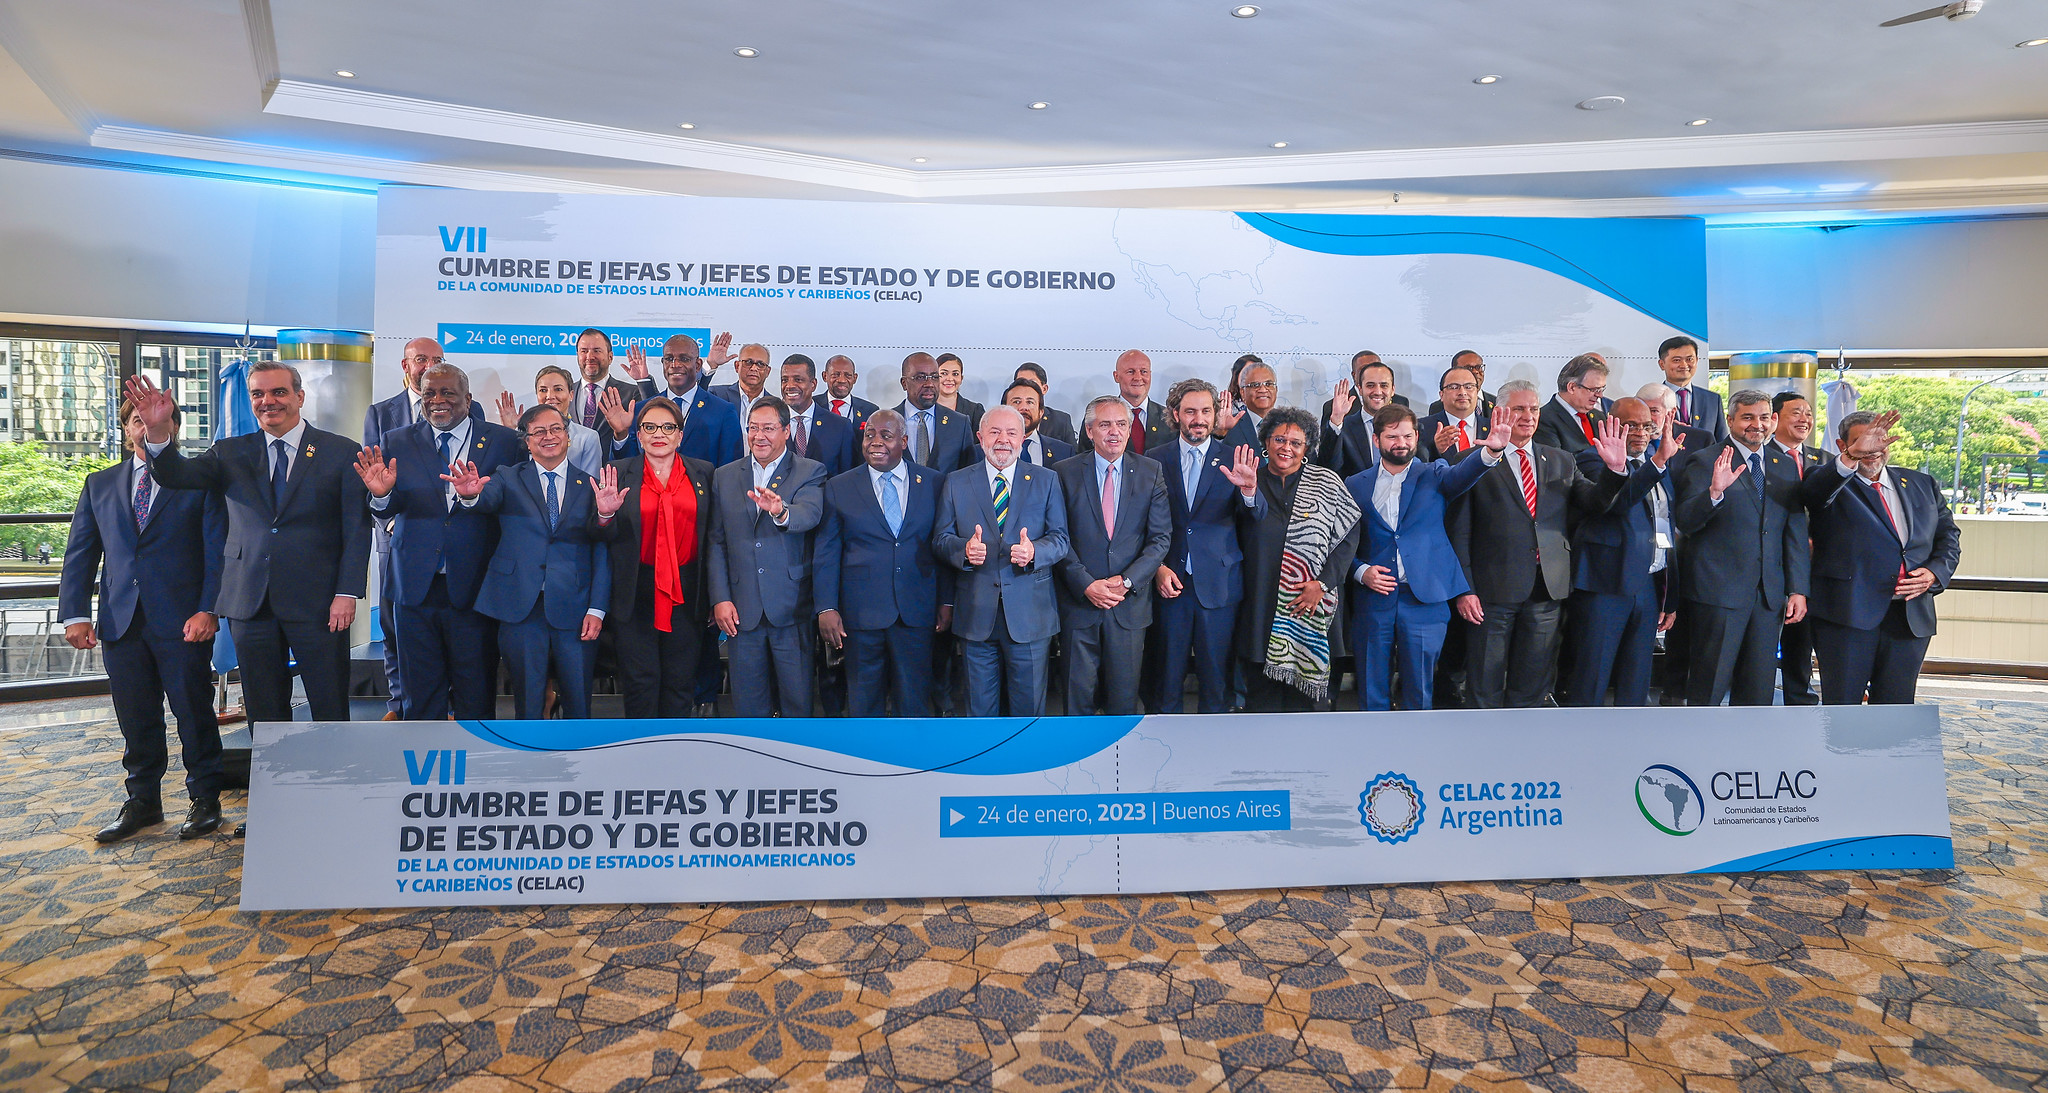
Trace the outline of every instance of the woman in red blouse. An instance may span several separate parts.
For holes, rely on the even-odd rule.
[[[686,717],[694,713],[694,681],[709,608],[705,564],[711,508],[712,466],[706,462],[678,453],[684,414],[667,397],[653,397],[639,404],[634,427],[642,454],[612,462],[625,502],[610,524],[613,584],[607,627],[616,635],[619,682],[627,718]]]

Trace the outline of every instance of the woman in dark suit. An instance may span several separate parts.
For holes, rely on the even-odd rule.
[[[658,396],[641,402],[633,425],[642,454],[612,462],[624,503],[609,524],[613,585],[606,625],[616,636],[617,658],[625,717],[634,718],[692,716],[700,640],[709,614],[707,562],[712,503],[710,492],[713,468],[705,461],[678,454],[683,416],[672,400]]]
[[[964,364],[957,355],[949,352],[940,354],[936,359],[938,368],[940,393],[937,404],[968,417],[971,430],[978,435],[980,421],[985,409],[982,405],[960,395],[960,389],[964,376]]]

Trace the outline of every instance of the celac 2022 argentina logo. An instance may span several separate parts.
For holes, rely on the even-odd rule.
[[[1699,827],[1704,817],[1704,799],[1696,784],[1688,775],[1672,766],[1657,764],[1644,769],[1636,780],[1635,792],[1636,802],[1643,816],[1652,826],[1669,835],[1678,836],[1688,835]]]
[[[1404,842],[1421,826],[1425,811],[1424,800],[1417,784],[1404,774],[1388,771],[1373,778],[1361,793],[1358,808],[1362,823],[1377,840],[1390,844]]]

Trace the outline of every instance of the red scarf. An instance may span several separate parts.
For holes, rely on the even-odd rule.
[[[671,632],[673,610],[684,602],[680,570],[694,558],[697,512],[696,491],[680,458],[672,463],[671,476],[666,485],[659,480],[649,460],[644,464],[641,507],[642,535],[641,562],[653,566],[655,590],[654,621],[657,631]]]

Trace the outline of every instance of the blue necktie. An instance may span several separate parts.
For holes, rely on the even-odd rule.
[[[447,468],[452,462],[451,446],[452,440],[452,431],[439,432],[438,445],[442,468]]]
[[[288,448],[283,438],[272,439],[273,459],[271,471],[271,482],[274,510],[281,510],[284,500],[288,479],[290,461]]]
[[[1753,453],[1748,456],[1749,467],[1758,501],[1761,505],[1765,498],[1764,468],[1760,454]]]
[[[558,524],[560,512],[559,498],[556,485],[557,473],[553,471],[544,472],[547,480],[545,494],[545,499],[549,529],[551,533],[556,530]]]
[[[133,504],[138,531],[146,526],[150,509],[150,474],[148,464],[144,463],[136,474]]]
[[[1007,475],[998,474],[993,489],[993,504],[998,532],[1002,531],[1006,526],[1010,496]]]
[[[895,474],[884,474],[883,485],[882,508],[885,519],[893,536],[900,535],[903,514],[897,488]]]

